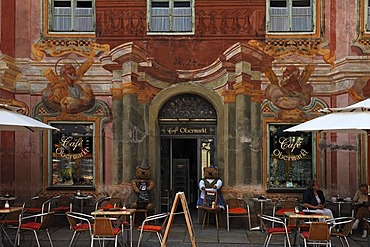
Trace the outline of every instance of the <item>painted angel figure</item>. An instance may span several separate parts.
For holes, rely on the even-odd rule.
[[[270,100],[273,104],[282,109],[289,110],[302,107],[308,105],[311,100],[311,96],[313,89],[312,85],[308,84],[307,82],[311,75],[314,71],[314,66],[308,64],[305,68],[304,71],[300,71],[295,65],[289,65],[283,72],[283,77],[279,80],[276,75],[272,69],[268,69],[265,73],[270,82],[269,86],[266,88],[265,92],[266,98]]]

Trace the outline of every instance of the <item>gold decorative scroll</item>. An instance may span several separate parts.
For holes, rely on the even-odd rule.
[[[92,57],[96,55],[101,52],[107,53],[110,49],[110,46],[107,44],[98,44],[93,40],[87,40],[89,39],[81,40],[77,40],[73,39],[67,40],[63,39],[57,40],[48,39],[44,39],[40,42],[32,45],[31,59],[36,61],[40,61],[44,58],[45,54],[47,54],[53,57],[59,57],[64,55],[73,53],[85,57]]]
[[[297,55],[305,57],[314,57],[318,55],[322,55],[325,62],[331,65],[332,69],[334,67],[334,63],[336,56],[335,51],[333,52],[329,49],[325,48],[321,48],[326,44],[321,40],[317,39],[313,40],[303,39],[296,40],[280,39],[276,39],[272,40],[266,40],[264,44],[255,40],[251,40],[247,43],[265,52],[269,55],[275,58],[283,58],[290,55]]]

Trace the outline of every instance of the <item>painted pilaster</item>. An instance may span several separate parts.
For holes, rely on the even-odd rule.
[[[122,144],[122,148],[123,182],[129,182],[133,179],[135,167],[143,161],[138,158],[138,143],[141,141],[142,131],[138,124],[143,122],[141,107],[138,102],[138,98],[136,94],[140,87],[139,83],[137,82],[138,74],[137,75],[138,68],[138,64],[132,61],[129,61],[122,64],[122,93],[123,91],[122,102],[123,106],[120,115],[122,122],[122,134],[121,138]]]
[[[251,96],[249,95],[251,88],[251,84],[247,83],[251,78],[251,65],[248,63],[243,61],[235,64],[235,74],[236,84],[233,86],[235,90],[236,94],[235,109],[236,113],[235,122],[235,151],[236,157],[235,162],[236,184],[250,184],[252,180],[251,173],[252,175],[251,152],[251,106],[250,108],[251,100]]]
[[[112,113],[116,115],[113,116],[113,153],[112,176],[112,180],[113,184],[119,184],[123,179],[123,162],[122,157],[123,159],[122,134],[122,121],[123,121],[121,113],[123,112],[123,103],[122,98],[123,94],[122,90],[119,86],[118,88],[112,88],[112,97],[113,95],[112,104]],[[113,85],[120,82],[121,80],[122,71],[118,70],[113,71]]]

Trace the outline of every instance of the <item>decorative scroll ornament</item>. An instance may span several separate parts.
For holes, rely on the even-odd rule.
[[[99,54],[101,52],[107,53],[110,49],[110,46],[107,44],[97,44],[94,40],[90,39],[79,40],[73,39],[43,39],[37,43],[32,45],[31,59],[36,61],[40,61],[44,58],[45,54],[54,57],[59,57],[64,55],[73,53],[85,57],[92,57]]]
[[[321,48],[327,44],[321,40],[317,39],[313,40],[305,39],[290,40],[286,39],[276,39],[272,40],[266,40],[264,45],[258,41],[254,40],[251,40],[247,43],[254,46],[272,56],[275,58],[283,58],[290,55],[297,55],[307,57],[314,57],[318,55],[322,55],[325,62],[331,65],[332,69],[334,66],[334,62],[336,58],[335,50],[334,52],[326,48]]]
[[[15,111],[24,115],[28,115],[29,113],[29,108],[26,103],[23,102],[13,98],[0,98],[0,108],[4,108],[8,110]]]
[[[161,109],[159,113],[159,119],[176,119],[180,118],[185,119],[216,119],[217,115],[216,111],[212,104],[203,98],[199,96],[191,94],[183,94],[174,97],[167,102],[165,104]]]

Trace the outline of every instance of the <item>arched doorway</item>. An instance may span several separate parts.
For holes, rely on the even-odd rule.
[[[171,98],[163,105],[158,114],[158,120],[160,131],[160,158],[161,170],[160,188],[163,196],[166,191],[170,191],[172,197],[179,191],[185,192],[189,205],[195,205],[198,195],[198,182],[202,176],[202,168],[212,165],[217,164],[217,156],[215,147],[217,142],[217,114],[213,105],[201,96],[194,94],[180,94]],[[165,209],[161,208],[162,212]]]

